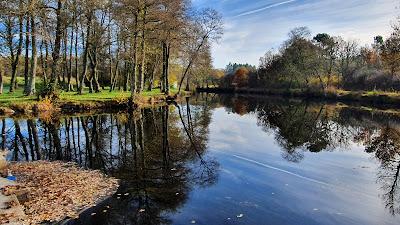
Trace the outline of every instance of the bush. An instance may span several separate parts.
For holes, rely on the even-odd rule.
[[[35,105],[33,108],[34,111],[37,112],[50,112],[54,110],[54,106],[52,100],[46,97],[46,98],[43,99],[36,104]]]
[[[55,88],[55,86],[51,84],[49,84],[39,87],[37,93],[36,93],[39,100],[42,99],[46,99],[46,98],[53,102],[59,100],[60,96],[60,93],[59,88]]]
[[[355,90],[367,90],[371,91],[371,90],[394,91],[394,90],[399,91],[400,89],[400,80],[397,76],[393,76],[390,74],[378,69],[374,68],[361,68],[348,75],[344,77],[343,83],[344,89]]]

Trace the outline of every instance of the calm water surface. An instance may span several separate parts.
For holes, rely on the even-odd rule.
[[[121,186],[116,194],[69,224],[308,224],[400,224],[400,192],[399,184],[400,162],[400,113],[393,111],[387,112],[366,110],[358,107],[343,107],[334,105],[281,99],[262,99],[209,95],[191,99],[181,104],[140,110],[132,114],[122,113],[68,116],[34,119],[4,119],[1,126],[3,135],[2,145],[13,152],[8,156],[13,160],[36,160],[43,159],[73,161],[86,168],[98,169],[121,180]]]

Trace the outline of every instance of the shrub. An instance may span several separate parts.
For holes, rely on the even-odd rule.
[[[48,84],[38,88],[37,95],[38,99],[43,99],[47,98],[51,100],[53,103],[53,101],[57,101],[60,97],[60,93],[59,88],[54,88],[54,86],[50,84]]]
[[[52,100],[46,97],[45,98],[39,101],[33,108],[34,111],[37,112],[45,112],[52,111],[54,110],[54,106]]]
[[[344,77],[344,81],[343,84],[344,88],[352,90],[378,90],[387,91],[400,90],[400,80],[397,76],[393,76],[390,74],[374,68],[364,68],[357,70],[350,74]]]

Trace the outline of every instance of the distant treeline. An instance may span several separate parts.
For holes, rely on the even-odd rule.
[[[226,69],[226,75],[220,81],[220,87],[238,87],[284,89],[294,89],[328,91],[333,91],[337,89],[356,90],[367,90],[400,91],[400,79],[399,75],[400,65],[400,32],[399,27],[395,26],[393,32],[386,40],[381,36],[375,36],[372,46],[361,46],[356,40],[344,40],[339,36],[333,36],[321,32],[312,38],[310,30],[306,27],[295,28],[289,32],[288,38],[278,50],[270,50],[261,58],[258,68],[247,64],[229,64]]]

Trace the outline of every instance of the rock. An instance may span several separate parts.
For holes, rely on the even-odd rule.
[[[6,157],[9,152],[10,151],[4,150],[2,151],[0,151],[0,172],[1,172],[7,169],[8,163],[6,159]]]
[[[10,115],[15,113],[15,111],[9,108],[5,107],[0,107],[0,115]]]

